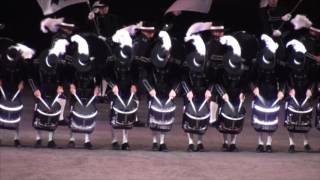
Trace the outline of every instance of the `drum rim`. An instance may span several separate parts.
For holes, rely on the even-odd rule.
[[[79,113],[75,111],[71,111],[71,113],[77,117],[84,119],[90,119],[95,117],[98,113],[97,109],[95,112],[88,115],[84,115]]]
[[[309,107],[309,109],[303,111],[301,110],[302,111],[294,109],[292,106],[288,106],[287,109],[292,112],[295,113],[301,114],[305,114],[309,113],[313,111],[313,107]]]
[[[46,116],[52,117],[60,115],[61,111],[61,109],[55,113],[48,113],[44,112],[38,108],[37,107],[37,112],[38,112],[43,115]]]
[[[257,105],[258,104],[254,104],[254,107],[253,108],[258,111],[260,112],[267,113],[274,113],[279,112],[280,108],[280,106],[271,107],[269,108]]]
[[[72,120],[70,127],[74,129],[83,130],[89,130],[93,129],[96,125],[96,124],[95,120],[90,126],[84,126],[78,125],[73,121]]]
[[[265,121],[258,119],[254,114],[253,119],[253,123],[258,125],[262,125],[269,126],[277,125],[279,121],[279,119],[277,116],[276,119],[269,121]]]
[[[0,109],[2,109],[6,111],[14,112],[22,110],[23,106],[23,104],[19,105],[21,106],[12,107],[8,107],[2,104],[0,104]]]
[[[200,120],[198,121],[204,120],[210,117],[210,113],[209,113],[204,116],[198,117],[194,116],[187,112],[184,113],[190,118],[194,120]]]
[[[16,119],[14,120],[2,119],[0,116],[0,122],[4,123],[11,124],[19,123],[21,121],[21,117],[20,116]]]
[[[223,112],[221,112],[221,115],[225,118],[229,120],[235,121],[239,121],[244,119],[244,116],[239,117],[237,118],[231,117],[227,115]]]
[[[155,123],[153,124],[160,125],[167,125],[168,126],[173,124],[175,120],[175,119],[173,116],[169,121],[163,122],[159,122],[161,121],[154,119],[156,118],[150,118],[150,124]]]
[[[117,108],[113,106],[112,108],[118,113],[126,115],[128,114],[132,114],[136,112],[138,109],[138,107],[137,107],[134,109],[130,111],[122,111]]]
[[[171,107],[168,109],[161,109],[153,105],[151,105],[150,109],[151,109],[157,112],[162,113],[170,113],[175,111],[176,107],[176,106]]]

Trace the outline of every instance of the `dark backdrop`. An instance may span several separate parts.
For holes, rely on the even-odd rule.
[[[41,33],[39,29],[40,22],[44,17],[39,6],[35,0],[1,0],[0,4],[0,23],[4,23],[6,26],[5,30],[0,31],[2,37],[3,36],[9,37],[19,42],[22,42],[38,50],[40,50],[48,45],[50,38],[50,36]],[[212,0],[214,1],[209,14],[202,19],[211,21],[216,20],[223,21],[228,28],[234,30],[245,30],[252,33],[259,33],[260,29],[259,17],[258,14],[259,0]],[[163,14],[174,0],[113,0],[111,6],[111,12],[120,16],[125,24],[135,23],[141,20],[163,21]],[[77,5],[70,6],[53,15],[57,17],[64,16],[72,17],[84,31],[89,31],[87,24],[87,15],[89,11],[88,7],[85,3]],[[304,1],[297,11],[298,12],[306,14],[314,21],[319,21],[319,14],[316,7],[320,7],[315,3],[319,0],[304,0]],[[281,6],[290,10],[297,0],[279,0]]]

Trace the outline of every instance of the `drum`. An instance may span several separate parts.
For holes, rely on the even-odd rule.
[[[70,128],[72,132],[79,133],[92,133],[94,130],[96,124],[95,119],[98,113],[96,107],[92,104],[91,103],[88,107],[84,106],[83,106],[77,102],[74,106],[71,112],[70,119]]]
[[[305,133],[309,131],[311,129],[312,125],[311,126],[312,114],[313,108],[310,102],[308,100],[302,107],[301,105],[297,105],[294,100],[291,98],[287,101],[285,106],[286,110],[285,120],[284,124],[287,129],[289,132],[300,133]]]
[[[221,133],[234,134],[238,134],[242,131],[245,117],[245,110],[243,106],[241,108],[239,112],[237,107],[235,107],[235,109],[233,109],[226,103],[224,103],[219,109],[218,119],[217,128]]]
[[[156,100],[152,99],[151,102],[149,112],[149,126],[151,130],[158,131],[166,132],[170,131],[174,122],[175,118],[175,113],[176,105],[171,101],[169,101],[166,105],[166,100],[160,100],[162,104],[159,104]]]
[[[208,127],[210,115],[210,111],[208,106],[205,105],[201,110],[199,110],[201,105],[200,103],[194,103],[196,111],[193,108],[191,104],[192,103],[188,103],[185,108],[185,111],[183,115],[183,122],[182,127],[186,133],[198,134],[201,135],[205,133]]]
[[[273,102],[265,102],[265,104],[264,104],[259,100],[257,99],[252,102],[252,125],[257,132],[274,132],[276,131],[278,127],[279,117],[280,105],[276,104],[277,105],[272,106]]]
[[[11,101],[2,99],[0,102],[0,127],[1,129],[5,129],[14,130],[19,128],[19,122],[21,121],[21,117],[23,106],[20,101],[16,99],[17,100]]]
[[[318,102],[317,105],[316,114],[315,125],[318,130],[320,130],[320,102]]]
[[[120,98],[116,98],[112,103],[111,108],[112,106],[111,113],[111,124],[114,129],[130,129],[133,127],[133,123],[134,123],[137,117],[136,113],[138,109],[138,103],[136,100],[132,99],[129,104],[123,105],[119,99]],[[128,100],[129,99],[124,99],[124,102],[127,102]]]
[[[36,106],[35,111],[33,122],[33,126],[35,129],[49,131],[55,131],[58,125],[58,122],[61,111],[61,107],[59,103],[56,103],[48,109],[43,103],[40,102],[35,105]],[[51,104],[49,101],[45,100],[45,101],[48,105]]]

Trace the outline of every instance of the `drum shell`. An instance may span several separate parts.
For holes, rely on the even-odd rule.
[[[22,103],[17,98],[16,100],[12,102],[12,101],[2,99],[0,102],[0,128],[3,129],[14,130],[19,128],[19,125],[21,118],[23,107]]]
[[[299,106],[296,105],[292,99],[290,99],[290,100],[286,102],[286,112],[284,125],[287,129],[289,132],[300,133],[308,133],[312,126],[311,122],[312,120],[312,112],[313,108],[309,102],[305,103],[305,104],[303,107]],[[303,113],[298,113],[293,111],[305,112]]]
[[[133,128],[133,124],[136,120],[137,116],[138,104],[136,100],[132,99],[129,105],[125,107],[122,104],[119,99],[116,98],[111,104],[111,112],[110,122],[111,126],[115,129],[131,129]],[[129,99],[124,99],[124,102],[127,102],[128,100]]]
[[[243,106],[242,107],[240,110],[240,112],[237,111],[238,107],[237,109],[236,107],[234,113],[227,104],[228,103],[224,103],[219,109],[218,119],[217,128],[221,133],[234,134],[238,134],[242,131],[245,118],[245,110]]]
[[[89,134],[93,132],[95,128],[96,122],[95,123],[95,118],[98,112],[97,111],[96,107],[92,104],[87,107],[81,105],[77,102],[74,106],[71,112],[70,117],[70,128],[72,132],[79,133],[89,133]]]
[[[61,107],[59,103],[55,103],[51,108],[50,110],[41,103],[37,103],[36,106],[34,114],[33,125],[34,128],[40,130],[51,131],[55,131],[58,125],[58,122],[61,111]],[[45,101],[48,103],[46,104],[51,104],[47,102],[49,101]]]
[[[185,132],[188,133],[203,135],[207,131],[209,123],[210,114],[209,107],[205,105],[200,111],[195,112],[192,107],[191,104],[192,103],[188,103],[185,108],[185,113],[184,111],[183,118],[182,127]],[[195,103],[195,108],[198,110],[201,105],[199,104],[201,103]]]
[[[156,131],[166,132],[170,131],[174,122],[175,118],[175,112],[176,106],[172,101],[168,101],[170,102],[166,104],[165,103],[166,100],[161,100],[162,104],[163,105],[159,105],[154,99],[150,101],[149,118],[149,126],[151,130]]]
[[[279,114],[280,106],[278,105],[271,107],[272,106],[272,102],[266,102],[266,105],[257,100],[252,102],[252,125],[257,132],[275,132],[278,128]],[[268,110],[272,110],[272,112],[264,112],[260,110],[259,109],[259,108],[263,108]]]

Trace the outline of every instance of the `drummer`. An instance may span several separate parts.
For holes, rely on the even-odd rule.
[[[165,31],[160,31],[157,36],[156,44],[153,47],[151,54],[151,60],[152,66],[147,73],[147,75],[144,79],[149,85],[149,87],[146,87],[149,94],[149,121],[148,123],[153,135],[152,150],[155,151],[168,151],[167,145],[165,143],[165,134],[170,131],[175,118],[175,104],[171,102],[176,96],[180,80],[180,74],[179,69],[180,61],[178,62],[170,57],[171,45],[172,47],[170,35]],[[158,144],[157,136],[159,133],[159,142]],[[161,112],[161,110],[165,111],[167,112]]]
[[[34,51],[24,45],[17,43],[10,39],[5,38],[1,38],[0,41],[1,46],[0,49],[0,106],[0,129],[14,130],[14,144],[16,147],[20,147],[19,127],[19,123],[21,119],[21,115],[23,106],[21,100],[20,95],[24,87],[28,66],[27,60],[33,57]],[[9,110],[12,109],[17,109],[15,110]]]

